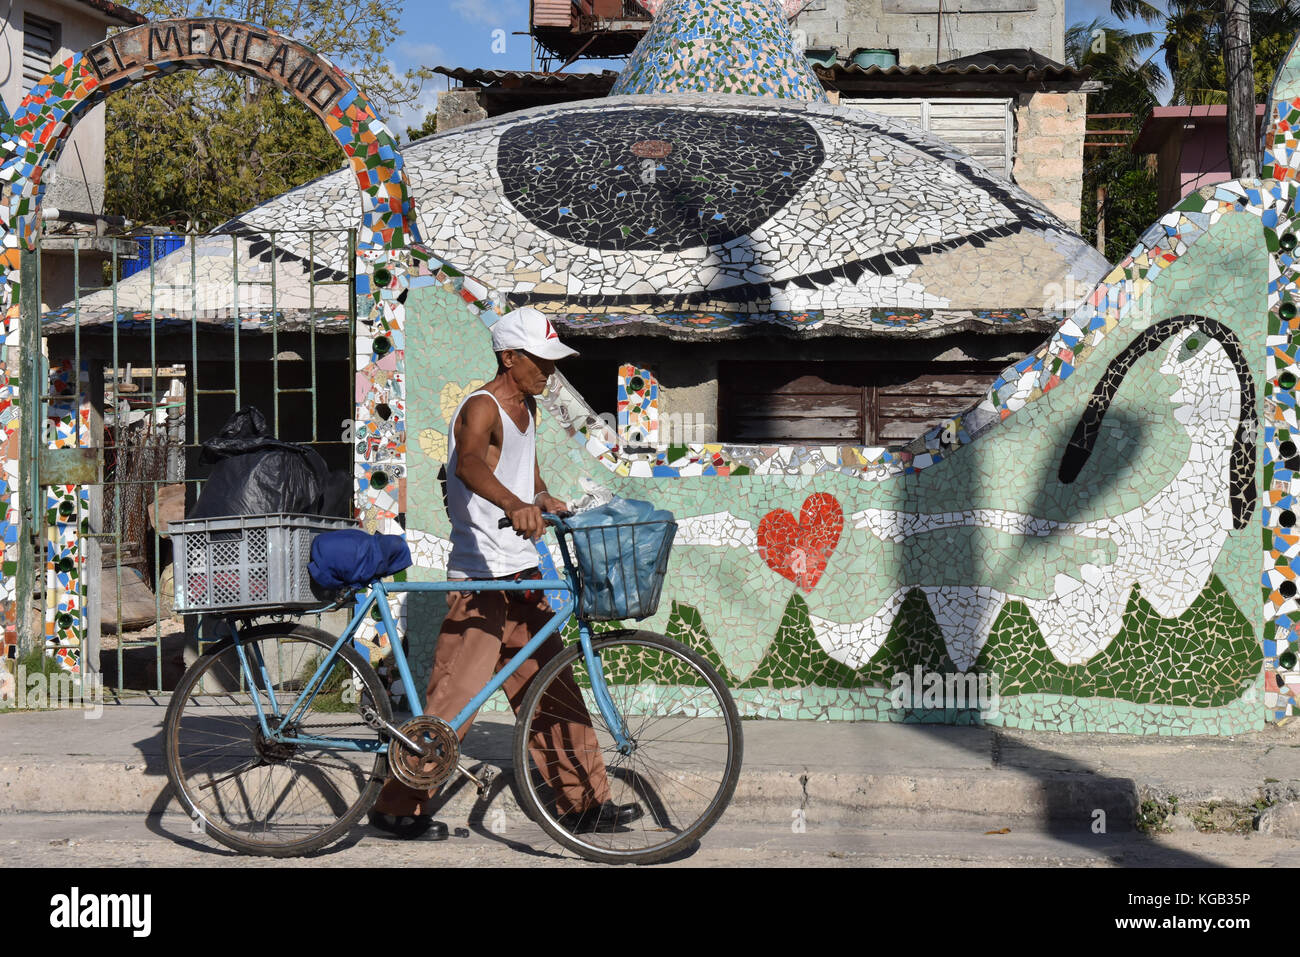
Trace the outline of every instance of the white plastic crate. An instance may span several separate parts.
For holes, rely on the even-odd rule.
[[[312,539],[322,532],[358,527],[356,520],[301,514],[274,514],[193,519],[169,523],[168,531],[174,545],[175,597],[174,610],[182,614],[271,609],[300,609],[320,606],[326,603],[314,593],[308,568]]]

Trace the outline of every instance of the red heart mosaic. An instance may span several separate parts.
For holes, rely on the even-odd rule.
[[[828,493],[817,493],[807,498],[803,504],[798,522],[787,510],[779,509],[769,513],[761,520],[757,533],[759,551],[768,566],[806,592],[816,586],[838,542],[843,526],[842,510],[836,499]]]

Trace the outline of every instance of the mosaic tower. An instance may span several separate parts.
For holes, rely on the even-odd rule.
[[[728,93],[826,103],[828,98],[796,42],[780,0],[664,0],[653,24],[632,54],[610,95],[641,94]]]

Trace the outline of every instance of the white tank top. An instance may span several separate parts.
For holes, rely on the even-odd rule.
[[[449,453],[447,465],[447,505],[452,528],[448,578],[457,579],[497,578],[537,567],[540,555],[532,542],[520,536],[511,528],[500,529],[497,522],[505,516],[504,511],[471,491],[456,475],[458,459],[455,442],[454,427],[462,408],[474,396],[487,395],[497,404],[502,424],[502,443],[499,460],[494,470],[495,477],[525,503],[531,504],[535,496],[536,447],[534,421],[530,415],[526,431],[522,432],[490,391],[480,390],[463,399],[452,416],[448,439]]]

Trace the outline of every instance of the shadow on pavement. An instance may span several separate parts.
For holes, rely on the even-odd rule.
[[[990,757],[994,772],[1021,775],[1035,780],[1041,789],[1045,823],[1034,831],[1094,852],[1101,852],[1115,865],[1143,867],[1221,867],[1210,859],[1159,843],[1140,829],[1141,800],[1138,783],[1131,778],[1105,775],[1065,754],[1029,744],[994,727],[984,727],[987,737],[976,730],[946,725],[917,723],[896,725],[922,735],[942,735],[949,746],[955,743],[976,755]],[[1097,821],[1104,821],[1105,832],[1094,832]]]

